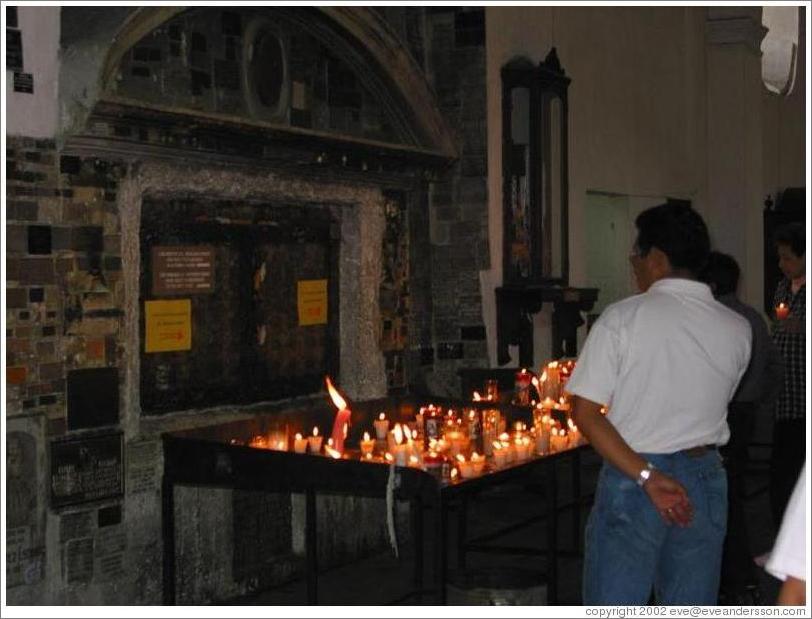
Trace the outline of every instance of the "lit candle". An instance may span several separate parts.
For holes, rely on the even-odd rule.
[[[558,361],[553,361],[548,364],[546,370],[547,378],[545,394],[555,400],[560,396],[560,370]]]
[[[423,467],[427,472],[435,474],[442,475],[443,464],[445,459],[442,455],[430,450],[423,458]]]
[[[782,302],[775,308],[776,314],[776,318],[779,320],[784,320],[789,317],[790,310],[789,306]]]
[[[334,445],[334,449],[340,453],[344,452],[344,441],[347,437],[351,418],[351,412],[346,402],[334,387],[329,377],[325,377],[326,385],[331,398],[338,411],[335,418],[331,435]]]
[[[532,453],[532,447],[533,445],[529,437],[525,436],[521,436],[515,440],[515,447],[518,460],[524,460],[530,457]]]
[[[536,427],[536,453],[541,454],[547,454],[550,450],[550,438],[551,436],[549,422],[544,422]],[[545,418],[549,421],[549,416]]]
[[[393,432],[395,443],[391,450],[394,456],[395,464],[399,466],[406,466],[408,456],[407,445],[403,443],[403,432],[400,424],[396,424]]]
[[[474,475],[480,475],[484,472],[485,462],[485,457],[481,455],[480,456],[477,452],[473,452],[470,460],[473,470]]]
[[[312,436],[309,436],[308,439],[309,448],[311,453],[320,453],[323,439],[323,437],[319,435],[319,431],[318,427],[314,427],[312,432]]]
[[[382,440],[386,439],[389,426],[389,421],[385,417],[385,415],[382,411],[379,415],[378,419],[374,420],[374,425],[377,439]]]
[[[572,420],[573,419],[568,419],[569,435],[569,447],[575,447],[581,445],[583,437],[579,430]]]
[[[566,431],[563,429],[553,428],[551,433],[550,444],[550,448],[552,452],[564,451],[568,445],[568,439]]]
[[[492,456],[494,466],[500,468],[506,465],[506,451],[503,445],[500,441],[492,441]]]
[[[461,477],[464,479],[467,479],[473,476],[474,470],[473,463],[466,461],[465,455],[459,454],[456,457],[456,465]]]
[[[374,449],[375,444],[375,440],[371,439],[368,432],[364,432],[363,438],[360,442],[360,448],[363,455],[371,455]]]
[[[301,433],[296,433],[294,440],[294,451],[297,453],[305,453],[307,449],[308,443],[308,439],[303,437]]]
[[[524,368],[515,374],[515,393],[514,402],[518,405],[524,406],[529,404],[530,400],[530,395],[529,390],[533,376],[533,375]]]
[[[464,447],[463,443],[465,438],[462,432],[455,430],[449,430],[444,435],[444,439],[449,443],[449,451],[452,456],[457,456],[462,451]]]

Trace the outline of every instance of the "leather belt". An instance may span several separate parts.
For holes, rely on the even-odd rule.
[[[681,452],[689,457],[693,458],[697,458],[703,456],[712,450],[715,450],[717,446],[714,444],[707,444],[686,449]]]

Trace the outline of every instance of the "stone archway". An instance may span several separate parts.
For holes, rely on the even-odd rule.
[[[423,72],[383,18],[371,9],[363,7],[316,7],[315,9],[331,23],[336,33],[356,47],[363,49],[367,57],[371,59],[371,68],[384,79],[394,92],[394,98],[412,130],[426,147],[438,155],[451,159],[457,155],[453,136],[439,109]],[[97,88],[98,100],[104,100],[111,90],[120,64],[128,51],[149,33],[189,9],[185,7],[142,7],[129,14],[116,28],[99,70]]]

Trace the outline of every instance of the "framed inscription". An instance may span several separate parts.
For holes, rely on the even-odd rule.
[[[51,506],[55,508],[123,496],[123,433],[119,433],[75,439],[52,441],[50,445],[50,468]]]
[[[155,296],[183,295],[208,293],[213,291],[214,268],[214,250],[212,246],[200,246],[189,245],[185,246],[154,246],[151,251],[152,261],[152,291]]]

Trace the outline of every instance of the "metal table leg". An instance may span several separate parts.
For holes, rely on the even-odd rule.
[[[434,506],[435,511],[435,538],[434,542],[435,564],[434,576],[435,596],[438,605],[444,605],[446,601],[447,554],[448,547],[447,544],[447,506],[443,500],[439,495]]]
[[[419,498],[417,498],[410,503],[412,521],[412,525],[414,549],[414,572],[413,574],[414,586],[417,592],[417,596],[418,602],[422,602],[423,598],[424,580],[424,559],[423,555],[424,551],[423,524],[423,501]]]
[[[306,501],[305,528],[306,568],[306,577],[307,603],[313,605],[318,604],[318,565],[317,546],[316,493],[312,488],[308,488],[305,495]]]
[[[466,568],[466,553],[468,502],[467,497],[463,496],[457,507],[459,511],[458,514],[457,537],[457,570],[463,570]]]
[[[548,587],[548,603],[552,605],[557,604],[558,598],[557,592],[558,562],[557,534],[558,524],[557,486],[556,469],[556,463],[552,461],[547,469],[546,497],[547,509],[547,523]]]
[[[164,476],[162,484],[162,523],[163,545],[163,605],[172,605],[176,604],[176,594],[175,565],[176,561],[175,550],[174,496],[174,484]]]
[[[581,494],[581,453],[578,449],[573,452],[572,465],[572,485],[573,507],[572,525],[573,529],[572,534],[573,548],[576,553],[581,553],[581,511],[582,507],[581,503],[582,499]]]

